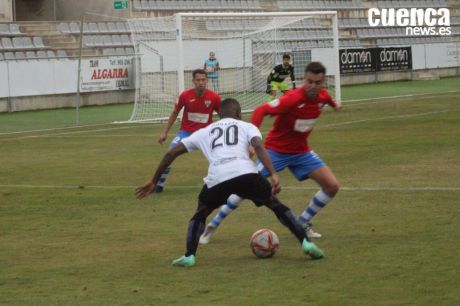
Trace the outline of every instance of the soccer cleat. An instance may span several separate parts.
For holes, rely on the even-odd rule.
[[[183,256],[177,259],[172,262],[172,265],[175,266],[191,267],[195,265],[195,256],[193,255],[189,255],[191,256]]]
[[[316,232],[311,228],[308,228],[306,231],[307,237],[312,238],[320,238],[323,236],[320,233]]]
[[[307,241],[307,239],[304,239],[302,243],[302,248],[305,254],[310,256],[313,259],[320,259],[324,257],[324,255],[323,251],[319,248],[312,242]]]
[[[199,243],[202,244],[208,244],[212,235],[213,235],[217,228],[212,226],[210,226],[208,225],[205,230],[203,234],[200,237]]]
[[[312,229],[312,224],[308,222],[309,223],[302,223],[302,226],[304,229],[308,238],[320,238],[323,236],[320,233],[316,232]]]

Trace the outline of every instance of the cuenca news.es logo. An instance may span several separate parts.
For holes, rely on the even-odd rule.
[[[450,11],[446,8],[426,8],[422,9],[412,8],[408,9],[404,8],[399,9],[389,8],[382,9],[374,8],[368,9],[368,21],[370,26],[375,27],[405,27],[405,31],[406,35],[419,36],[435,35],[444,36],[451,35],[450,20]]]

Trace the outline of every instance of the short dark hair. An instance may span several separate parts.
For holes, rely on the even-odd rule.
[[[221,102],[220,107],[220,112],[223,117],[233,117],[240,114],[241,112],[241,108],[240,104],[237,99],[231,98],[226,98]]]
[[[288,54],[283,54],[283,58],[282,56],[283,60],[286,59],[291,59],[291,56]]]
[[[240,104],[239,101],[233,98],[226,98],[221,102],[220,107],[221,109],[225,109],[229,108],[234,107],[240,108]]]
[[[204,69],[194,69],[192,73],[193,79],[195,79],[197,74],[202,74],[206,75],[206,73]]]
[[[314,74],[319,74],[321,73],[326,74],[326,69],[324,65],[322,63],[318,62],[311,62],[306,66],[305,71],[305,73],[310,72]]]

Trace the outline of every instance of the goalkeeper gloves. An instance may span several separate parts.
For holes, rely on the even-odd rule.
[[[271,93],[271,86],[272,85],[268,84],[267,85],[266,93],[269,94]]]

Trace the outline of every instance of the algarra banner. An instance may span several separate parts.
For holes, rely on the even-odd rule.
[[[390,70],[394,71],[399,70],[408,70],[412,69],[412,56],[411,47],[389,47],[385,48],[375,48],[353,49],[342,49],[339,51],[340,65],[340,74],[386,71]]]
[[[118,58],[106,59],[96,59],[82,60],[81,81],[81,92],[100,91],[111,90],[134,89],[133,59],[128,57],[116,57]]]

